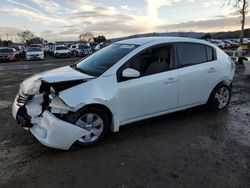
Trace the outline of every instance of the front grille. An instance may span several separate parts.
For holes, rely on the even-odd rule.
[[[16,103],[17,101],[17,105],[21,107],[24,106],[27,101],[29,97],[29,96],[25,94],[20,90],[17,96]]]
[[[59,53],[60,56],[68,56],[68,54],[66,53]]]
[[[29,56],[34,57],[38,57],[40,55],[38,54],[32,54]]]

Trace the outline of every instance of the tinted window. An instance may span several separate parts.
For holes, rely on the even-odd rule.
[[[80,62],[76,66],[76,68],[89,75],[96,76],[98,76],[102,74],[121,59],[136,48],[139,46],[137,45],[117,44],[113,44],[101,50],[96,52]]]
[[[180,60],[180,66],[183,67],[197,64],[202,63],[207,61],[207,58],[206,49],[205,45],[192,43],[178,43],[178,49]]]

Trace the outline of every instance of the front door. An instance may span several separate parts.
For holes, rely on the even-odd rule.
[[[120,121],[122,124],[131,122],[146,116],[153,116],[169,110],[177,108],[178,96],[178,70],[172,70],[172,65],[173,55],[172,46],[163,47],[154,49],[146,52],[129,61],[125,67],[132,68],[138,70],[141,74],[140,78],[122,80],[118,83],[119,101],[120,117]]]

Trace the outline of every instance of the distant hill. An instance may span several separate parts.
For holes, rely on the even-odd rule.
[[[182,37],[197,38],[199,39],[203,37],[207,34],[210,34],[212,38],[220,39],[231,38],[238,39],[240,36],[240,30],[236,30],[238,31],[219,32],[215,33],[194,32],[172,32],[156,33],[158,32],[150,33],[138,34],[125,37],[115,38],[110,39],[112,43],[118,41],[132,38],[147,37],[159,36],[159,37],[163,36],[174,37]],[[250,28],[245,30],[245,38],[250,38]]]
[[[236,39],[240,38],[240,35],[241,31],[239,30],[235,31],[221,32],[214,33],[211,33],[212,37],[215,38],[221,38],[223,39],[228,38],[228,39],[230,38],[234,39],[232,38]],[[246,38],[250,38],[250,28],[246,29],[245,30],[245,35],[244,37]]]

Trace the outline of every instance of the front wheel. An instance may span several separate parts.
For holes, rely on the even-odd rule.
[[[220,110],[225,109],[228,105],[230,101],[231,95],[231,88],[225,85],[221,85],[223,86],[218,86],[213,92],[210,98],[208,105],[214,110]]]
[[[110,126],[110,121],[108,116],[105,112],[95,108],[87,108],[79,111],[73,114],[69,115],[68,114],[67,120],[73,124],[89,132],[85,135],[76,141],[78,143],[81,145],[87,146],[92,145],[100,141],[108,131]]]

